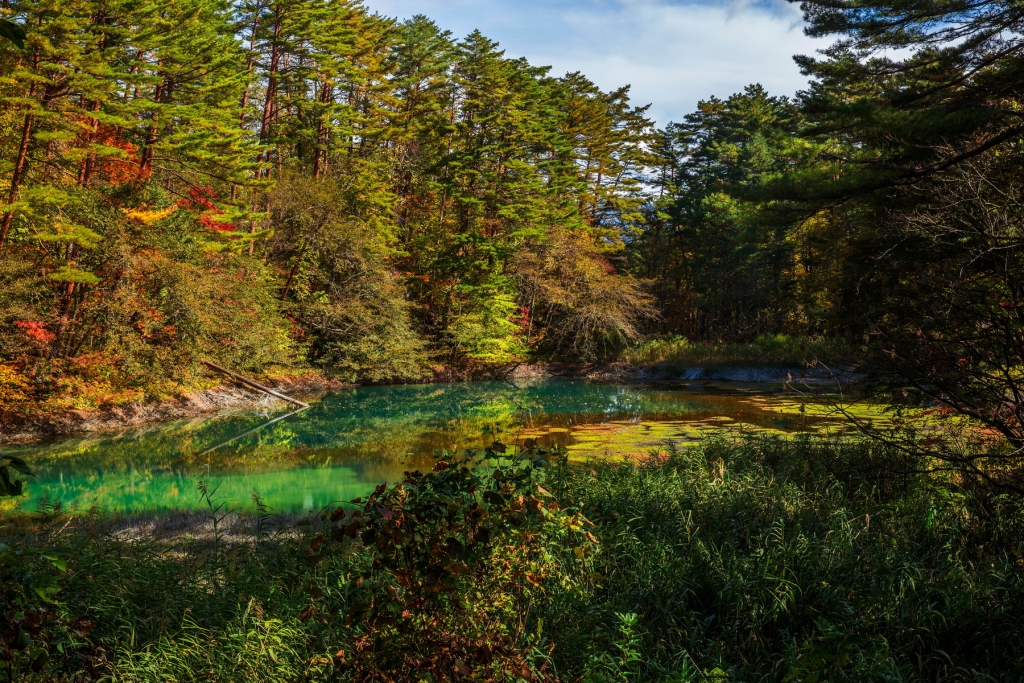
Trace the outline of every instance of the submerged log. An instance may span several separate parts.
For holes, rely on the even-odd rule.
[[[256,382],[219,366],[205,359],[203,363],[209,367],[230,377],[246,385],[290,403],[306,408],[310,408],[309,404],[303,402],[288,396]]]

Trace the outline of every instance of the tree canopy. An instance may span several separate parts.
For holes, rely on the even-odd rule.
[[[710,98],[682,120],[657,129],[623,86],[606,92],[579,72],[562,75],[507,55],[479,31],[459,40],[422,15],[401,22],[372,12],[355,0],[11,1],[3,19],[25,33],[24,45],[0,43],[0,190],[0,388],[9,406],[38,395],[84,405],[159,397],[197,383],[203,357],[244,370],[314,367],[347,380],[392,381],[424,377],[439,366],[518,363],[532,359],[607,360],[646,337],[671,334],[708,342],[750,342],[769,335],[842,339],[863,350],[885,386],[919,393],[973,415],[1018,443],[1020,237],[1015,217],[1021,155],[1022,14],[1015,3],[986,0],[805,0],[807,33],[836,39],[821,55],[796,57],[810,84],[793,98],[774,96],[756,84],[726,99]]]
[[[579,73],[558,77],[521,59],[508,59],[498,45],[477,32],[459,41],[421,15],[399,23],[349,0],[22,2],[5,3],[4,19],[26,29],[25,49],[6,43],[0,50],[0,140],[4,202],[0,209],[0,343],[10,376],[33,377],[56,396],[77,382],[115,401],[157,397],[195,380],[203,357],[251,370],[311,363],[342,378],[380,381],[424,377],[432,363],[521,361],[534,354],[591,359],[606,356],[637,337],[655,309],[620,257],[644,199],[642,179],[654,130],[643,109],[629,104],[627,87],[606,93]]]

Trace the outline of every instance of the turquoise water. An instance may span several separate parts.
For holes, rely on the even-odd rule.
[[[361,387],[332,393],[298,414],[250,412],[172,422],[148,427],[5,449],[27,460],[36,473],[17,505],[27,510],[57,503],[66,508],[127,512],[146,512],[189,509],[201,505],[196,488],[201,480],[217,488],[217,497],[233,509],[252,509],[251,495],[255,490],[277,512],[303,512],[363,495],[380,483],[395,483],[405,470],[429,468],[439,454],[478,450],[498,439],[510,445],[532,437],[547,447],[557,443],[568,448],[572,458],[627,457],[644,452],[667,439],[687,443],[710,431],[739,428],[788,433],[821,429],[822,420],[773,410],[788,399],[761,388],[746,386],[741,392],[698,388],[609,385],[566,379],[536,381]]]

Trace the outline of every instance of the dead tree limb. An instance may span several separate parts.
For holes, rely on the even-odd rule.
[[[309,404],[303,402],[276,391],[270,388],[221,367],[204,359],[203,363],[209,367],[230,377],[241,383],[293,404],[306,408],[310,408]]]

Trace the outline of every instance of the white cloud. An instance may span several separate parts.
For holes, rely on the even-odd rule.
[[[800,10],[784,0],[733,0],[725,2],[687,2],[660,0],[367,0],[369,8],[390,16],[406,17],[423,13],[460,38],[476,28],[503,46],[509,56],[523,56],[536,65],[552,65],[554,75],[579,70],[606,90],[630,83],[633,102],[652,105],[651,115],[662,125],[694,110],[698,102],[711,96],[726,97],[751,83],[760,83],[773,94],[792,95],[807,84],[792,60],[793,54],[811,54],[826,43],[803,36]]]

